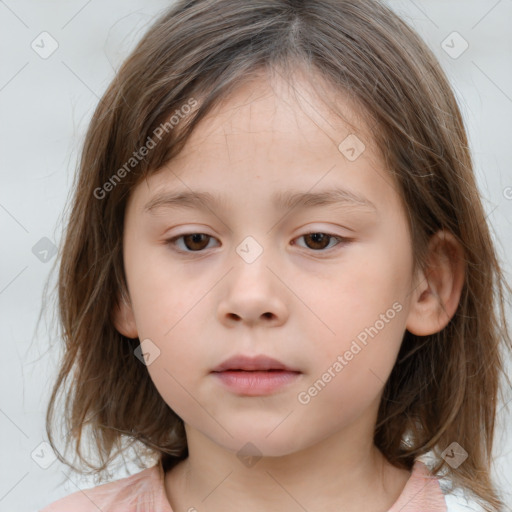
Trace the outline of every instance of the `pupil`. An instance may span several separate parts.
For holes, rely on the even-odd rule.
[[[324,248],[329,244],[326,244],[327,239],[328,241],[328,236],[322,233],[313,233],[307,236],[311,238],[313,246],[313,248]]]
[[[200,233],[196,233],[196,234],[189,235],[185,238],[191,243],[186,243],[187,247],[190,249],[200,249],[204,248],[205,244],[204,239],[208,236]]]

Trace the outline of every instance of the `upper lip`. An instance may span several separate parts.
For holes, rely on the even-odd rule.
[[[273,370],[280,370],[298,372],[299,370],[290,367],[273,358],[263,355],[253,356],[237,355],[228,359],[213,369],[212,372],[220,372],[230,370],[258,371]]]

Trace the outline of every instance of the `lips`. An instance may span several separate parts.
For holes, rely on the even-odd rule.
[[[212,370],[212,377],[226,389],[239,396],[245,396],[250,397],[271,395],[280,391],[288,389],[300,378],[302,373],[300,370],[290,367],[279,361],[264,355],[252,356],[237,355],[228,359]]]
[[[251,372],[262,371],[283,371],[301,373],[298,369],[290,367],[277,360],[264,355],[252,356],[237,355],[228,359],[213,369],[212,372],[237,371],[244,371]]]

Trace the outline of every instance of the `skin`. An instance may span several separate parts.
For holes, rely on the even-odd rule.
[[[406,329],[421,336],[442,330],[456,310],[464,278],[461,250],[450,235],[442,232],[432,238],[428,272],[413,273],[413,255],[406,214],[395,186],[353,103],[337,94],[336,101],[345,116],[336,116],[316,97],[306,78],[298,73],[291,87],[278,78],[256,80],[239,88],[198,126],[181,154],[133,190],[126,210],[123,247],[129,298],[115,310],[115,327],[128,338],[150,339],[161,353],[146,367],[164,401],[184,420],[190,456],[165,475],[165,491],[174,512],[196,509],[200,511],[260,511],[331,510],[381,512],[391,507],[404,488],[410,472],[392,467],[372,442],[382,390],[395,362]],[[241,396],[225,388],[210,371],[229,357],[238,354],[265,354],[301,371],[300,376],[290,384],[267,396]],[[270,199],[274,192],[290,190],[315,192],[337,186],[359,194],[374,203],[376,210],[348,204],[275,210]],[[306,404],[299,403],[297,394],[309,388],[351,345],[353,340],[397,302],[402,308],[326,386]],[[226,196],[221,204],[209,209],[163,208],[147,213],[143,206],[163,190],[205,191]],[[337,146],[352,132],[367,146],[355,161],[348,160]],[[236,250],[248,235],[264,250],[256,260],[248,264]],[[261,457],[251,468],[243,464],[236,453],[250,441]],[[350,239],[336,246],[335,237],[323,246],[304,236],[310,233],[326,233]],[[200,243],[178,238],[174,247],[165,241],[191,232],[211,235]]]

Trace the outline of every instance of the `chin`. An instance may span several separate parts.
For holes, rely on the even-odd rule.
[[[233,437],[226,436],[222,439],[211,438],[215,443],[236,454],[239,458],[247,456],[256,457],[279,457],[289,455],[301,450],[314,443],[313,439],[308,443],[304,440],[297,437],[295,433],[285,428],[278,432],[279,427],[271,433],[272,428],[269,429],[266,425],[256,429],[253,425],[248,428],[240,427],[236,428],[232,427],[227,427]]]

